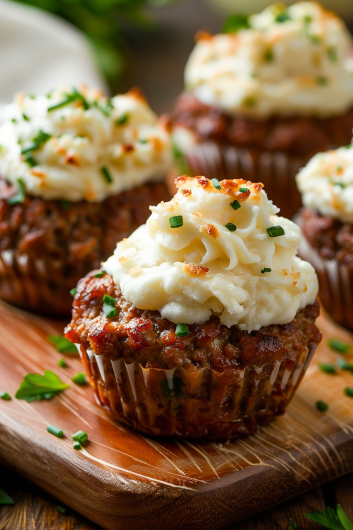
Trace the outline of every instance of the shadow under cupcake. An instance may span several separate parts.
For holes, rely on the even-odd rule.
[[[197,34],[197,44],[188,61],[185,71],[185,91],[178,99],[172,116],[174,141],[178,162],[185,161],[193,175],[204,175],[210,178],[239,178],[264,182],[269,195],[285,216],[291,218],[301,205],[300,197],[295,184],[295,174],[314,154],[349,143],[353,126],[353,62],[350,56],[353,40],[341,19],[314,2],[299,2],[287,8],[279,3],[270,6],[260,13],[250,17],[234,18],[225,27],[226,33],[213,36],[203,33]]]
[[[17,95],[13,103],[4,109],[4,119],[0,132],[0,298],[22,308],[49,315],[70,315],[72,304],[70,292],[81,277],[97,267],[112,254],[117,240],[128,236],[149,217],[149,204],[170,198],[164,179],[171,162],[170,138],[163,120],[158,121],[139,90],[135,89],[108,100],[101,92],[82,88],[81,92],[62,89],[56,90],[46,96]]]
[[[285,411],[322,337],[314,324],[320,310],[316,298],[318,288],[316,275],[311,265],[295,256],[301,239],[298,227],[290,221],[276,216],[278,210],[267,198],[262,185],[240,180],[211,181],[205,178],[179,177],[176,182],[178,192],[173,200],[151,208],[152,214],[147,222],[117,246],[115,253],[102,267],[79,282],[74,303],[72,320],[66,331],[66,337],[77,345],[84,365],[99,402],[110,410],[119,421],[147,435],[222,440],[249,434]]]

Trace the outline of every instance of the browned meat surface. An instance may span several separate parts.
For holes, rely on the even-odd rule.
[[[128,236],[150,216],[149,205],[158,203],[162,200],[169,200],[170,196],[164,183],[151,183],[107,199],[100,203],[90,203],[83,201],[72,203],[65,201],[47,201],[37,197],[26,196],[24,203],[12,205],[6,199],[15,194],[15,190],[0,177],[0,297],[11,303],[43,313],[62,314],[70,314],[72,299],[69,292],[77,283],[79,279],[91,270],[100,266],[101,261],[107,259],[113,252],[118,240]]]
[[[178,99],[172,117],[173,126],[180,125],[192,130],[200,141],[211,140],[224,144],[236,145],[242,147],[273,151],[282,151],[292,155],[309,157],[313,154],[350,143],[353,125],[353,108],[341,116],[322,119],[290,116],[286,117],[274,116],[265,120],[256,120],[248,117],[237,115],[232,116],[225,113],[219,108],[207,105],[199,101],[190,93],[183,93]]]
[[[178,366],[187,369],[192,365],[199,368],[208,367],[221,371],[227,368],[252,365],[260,365],[286,359],[294,364],[299,353],[311,342],[319,343],[321,336],[314,323],[319,313],[318,302],[301,310],[293,321],[285,325],[272,325],[250,333],[240,330],[235,326],[229,328],[220,324],[219,319],[214,317],[205,323],[191,325],[189,335],[185,337],[176,337],[175,332],[176,325],[161,316],[158,311],[144,311],[138,309],[124,299],[119,288],[113,281],[111,276],[107,274],[100,279],[90,275],[79,282],[77,295],[74,304],[72,321],[65,335],[73,342],[79,343],[99,354],[108,354],[117,359],[122,357],[128,362],[136,361],[148,368],[170,369]],[[102,309],[104,293],[116,299],[117,316],[108,319]]]
[[[336,259],[340,262],[348,265],[352,264],[353,269],[353,224],[345,223],[331,217],[321,215],[315,210],[308,208],[303,208],[300,214],[299,223],[305,237],[313,248],[317,250],[322,258],[327,259]]]

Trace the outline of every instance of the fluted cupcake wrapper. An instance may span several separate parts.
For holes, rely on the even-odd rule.
[[[240,366],[228,368],[218,371],[208,367],[196,368],[192,365],[186,369],[178,367],[169,370],[153,368],[145,368],[138,362],[127,363],[123,358],[117,359],[111,354],[97,355],[91,350],[77,344],[80,355],[90,381],[101,404],[107,407],[119,421],[145,434],[156,436],[167,436],[200,439],[221,440],[249,434],[255,431],[258,425],[265,425],[277,414],[283,413],[301,379],[317,347],[316,343],[309,343],[296,360],[286,358],[259,366]]]
[[[78,278],[65,278],[65,285],[58,285],[49,270],[45,259],[34,259],[26,254],[18,254],[13,250],[4,250],[0,252],[0,298],[19,307],[43,314],[49,315],[66,316],[70,314],[72,305],[72,298],[70,294],[70,289],[76,285]]]
[[[279,207],[283,216],[291,218],[301,206],[301,198],[296,186],[295,177],[301,167],[305,165],[309,158],[295,157],[283,152],[275,152],[254,150],[228,145],[221,145],[211,141],[192,145],[184,155],[190,171],[194,176],[203,175],[210,179],[215,178],[219,180],[228,179],[242,179],[254,182],[262,182],[265,186],[265,191],[274,204]]]
[[[299,249],[300,257],[312,264],[317,273],[319,281],[319,289],[320,301],[331,317],[338,323],[349,328],[353,329],[353,268],[335,259],[323,259],[304,237]]]

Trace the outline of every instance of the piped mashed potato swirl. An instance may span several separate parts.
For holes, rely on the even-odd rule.
[[[85,200],[98,203],[108,197],[139,186],[148,181],[157,181],[163,178],[172,161],[172,155],[169,135],[163,120],[159,121],[138,89],[108,99],[100,91],[83,88],[79,91],[62,89],[56,90],[46,96],[17,95],[12,103],[4,109],[3,121],[0,127],[0,175],[15,186],[20,178],[28,194],[48,199],[64,199],[70,201]]]
[[[349,55],[352,44],[352,39],[344,23],[334,14],[326,10],[316,2],[298,2],[287,8],[282,4],[273,4],[260,13],[249,18],[249,28],[241,29],[237,32],[212,36],[205,34],[201,35],[187,63],[185,73],[186,89],[192,91],[199,100],[207,104],[218,106],[228,113],[239,113],[251,116],[265,118],[271,115],[296,115],[326,117],[342,114],[353,105],[353,61]]]
[[[139,309],[157,310],[171,322],[188,324],[206,322],[213,313],[227,326],[237,325],[242,329],[250,331],[272,324],[285,324],[292,320],[299,309],[314,301],[318,291],[317,277],[311,265],[295,256],[301,240],[300,230],[293,222],[275,215],[279,211],[267,197],[262,184],[255,184],[241,180],[225,180],[216,185],[204,177],[191,178],[184,176],[175,180],[179,191],[171,201],[151,208],[152,214],[146,224],[118,244],[114,254],[103,266],[121,288],[123,296]],[[280,224],[285,234],[271,238],[266,229]],[[172,228],[173,223],[181,226]]]
[[[302,195],[303,204],[307,207],[313,208],[321,214],[336,218],[343,222],[353,223],[353,145],[315,155],[299,173],[296,178],[298,188]]]

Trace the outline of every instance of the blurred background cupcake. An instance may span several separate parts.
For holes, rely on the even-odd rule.
[[[296,219],[302,230],[304,236],[304,240],[300,248],[300,254],[314,266],[319,277],[320,293],[320,300],[333,319],[347,327],[353,329],[353,145],[336,150],[316,155],[299,173],[297,177],[298,188],[302,195],[304,207]]]
[[[314,323],[320,309],[316,300],[318,285],[314,267],[296,256],[301,237],[299,227],[287,219],[277,216],[278,210],[267,197],[262,185],[241,180],[210,181],[204,177],[194,178],[183,176],[176,180],[178,192],[172,201],[151,208],[152,214],[146,223],[119,244],[100,272],[94,271],[79,282],[74,303],[72,320],[66,331],[66,337],[80,346],[81,358],[98,399],[120,421],[148,435],[222,440],[249,434],[284,412],[308,366],[321,337]]]
[[[197,43],[187,63],[185,71],[185,92],[178,98],[173,115],[173,136],[177,157],[186,161],[193,174],[204,174],[209,177],[256,179],[264,183],[269,195],[280,208],[284,215],[291,217],[300,205],[300,198],[295,185],[295,174],[315,153],[345,144],[350,141],[353,123],[353,62],[349,56],[352,44],[352,39],[344,23],[335,15],[314,2],[299,2],[287,8],[281,4],[274,4],[256,16],[231,16],[225,26],[226,33],[213,36],[203,32],[197,35]]]
[[[0,128],[0,298],[26,309],[48,314],[61,315],[70,313],[72,302],[70,291],[84,274],[95,268],[112,253],[117,241],[127,236],[146,220],[149,214],[149,205],[168,199],[169,195],[163,180],[171,162],[170,139],[163,120],[158,121],[140,91],[135,89],[126,94],[107,99],[100,91],[89,90],[83,87],[80,91],[60,89],[43,96],[17,94],[13,103],[4,108],[4,120]]]

